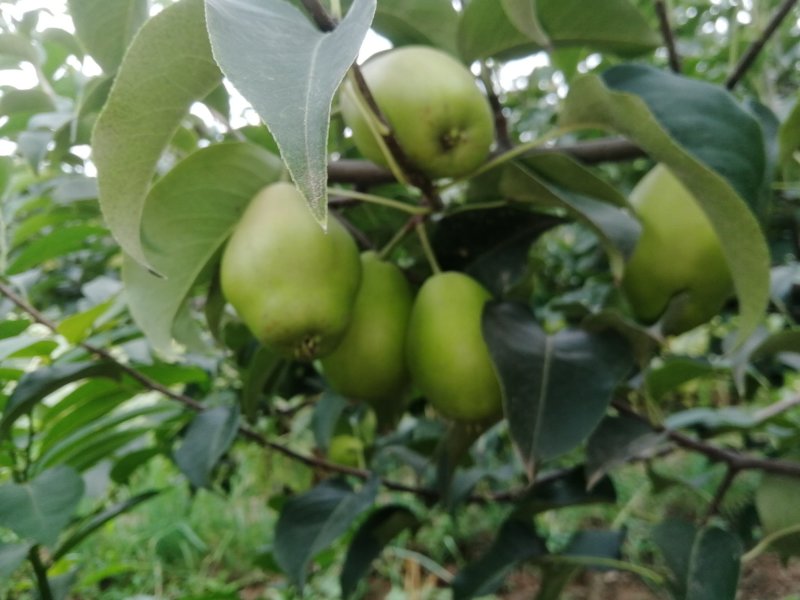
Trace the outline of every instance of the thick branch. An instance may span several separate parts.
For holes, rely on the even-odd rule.
[[[677,52],[674,35],[670,24],[666,2],[665,0],[655,0],[655,8],[658,18],[661,32],[668,54],[670,67],[673,72],[677,73],[681,73],[681,68],[679,56]]]
[[[618,162],[627,161],[646,156],[642,149],[628,141],[620,138],[605,138],[596,140],[589,140],[572,144],[542,147],[531,151],[527,155],[562,153],[566,154],[586,164],[596,164],[606,162]],[[366,160],[340,159],[329,163],[328,168],[329,181],[333,183],[347,183],[371,185],[376,185],[394,182],[395,178],[390,171]]]
[[[725,87],[730,90],[736,86],[752,65],[766,43],[775,32],[797,2],[797,0],[785,0],[770,20],[762,34],[758,39],[753,42],[742,57],[725,83]]]

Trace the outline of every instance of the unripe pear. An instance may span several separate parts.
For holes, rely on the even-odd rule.
[[[689,191],[664,165],[658,165],[639,182],[631,193],[630,200],[642,224],[642,231],[636,247],[626,267],[623,282],[623,288],[638,319],[650,324],[663,317],[662,328],[665,334],[680,334],[705,322],[718,313],[733,290],[732,278],[718,238],[709,220]],[[666,314],[671,298],[682,293],[682,301],[674,304]]]
[[[329,219],[327,232],[316,222],[299,191],[291,183],[275,183],[261,190],[249,204],[229,239],[222,258],[220,275],[223,294],[255,336],[264,344],[273,347],[287,357],[302,360],[312,360],[330,353],[340,341],[349,322],[361,275],[361,266],[357,247],[350,235],[335,219]]]
[[[446,272],[430,277],[419,291],[412,310],[406,342],[406,355],[413,382],[442,415],[455,420],[467,422],[479,422],[499,416],[502,411],[501,389],[481,329],[481,318],[484,305],[491,297],[488,291],[467,275],[455,272]]]
[[[373,406],[381,421],[402,410],[403,396],[409,381],[404,352],[406,334],[413,298],[408,282],[398,267],[391,263],[382,261],[375,252],[366,252],[361,255],[362,269],[361,284],[353,306],[351,322],[337,348],[321,361],[325,375],[332,388],[347,398],[364,401]]]
[[[447,53],[427,46],[404,46],[375,55],[362,66],[363,76],[376,103],[388,121],[398,143],[413,166],[430,177],[458,177],[471,173],[487,158],[494,135],[494,119],[488,101],[476,84],[475,78],[465,66]],[[359,107],[355,89],[348,80],[342,87],[341,108],[346,123],[352,129],[354,142],[364,156],[374,162],[386,166],[386,161],[363,112]]]

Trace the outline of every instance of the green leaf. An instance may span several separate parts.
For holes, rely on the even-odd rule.
[[[33,545],[32,543],[6,543],[0,545],[0,578],[8,578],[25,560],[29,551]]]
[[[459,25],[458,36],[459,53],[467,64],[479,59],[494,57],[501,59],[508,59],[526,55],[538,49],[540,45],[523,33],[514,23],[505,10],[500,10],[497,0],[471,0],[463,11]]]
[[[582,465],[578,465],[552,478],[542,475],[543,481],[536,482],[518,501],[515,511],[517,515],[533,516],[546,511],[572,506],[602,503],[614,503],[617,497],[613,482],[605,476],[590,486],[586,476],[586,471]]]
[[[8,483],[0,486],[0,525],[13,531],[22,538],[49,546],[55,543],[62,529],[68,524],[84,493],[84,484],[82,479],[71,467],[61,466],[42,473],[31,481],[24,484]]]
[[[169,143],[192,103],[203,98],[220,83],[221,74],[213,59],[206,31],[203,0],[182,0],[170,5],[143,25],[124,57],[107,102],[99,116],[92,136],[93,158],[97,168],[100,204],[107,223],[118,243],[138,262],[146,263],[140,240],[140,223],[146,195],[162,152]]]
[[[492,302],[484,309],[483,332],[499,376],[503,392],[505,413],[513,440],[530,474],[534,472],[538,462],[559,456],[580,444],[598,425],[612,399],[612,395],[620,381],[632,367],[632,355],[627,342],[620,336],[611,332],[593,333],[576,329],[565,329],[553,335],[546,334],[536,322],[527,307],[517,304]]]
[[[149,490],[135,495],[125,500],[118,502],[80,522],[70,534],[55,550],[52,557],[54,561],[58,560],[89,536],[109,522],[135,508],[140,504],[159,495],[162,490]]]
[[[114,303],[115,298],[113,298],[98,304],[84,311],[73,314],[65,318],[58,324],[57,331],[72,344],[76,344],[84,340],[89,334],[95,323]]]
[[[586,471],[589,478],[588,484],[591,488],[600,478],[611,471],[615,467],[625,463],[632,458],[639,456],[666,439],[666,434],[654,432],[652,428],[642,421],[638,419],[624,415],[614,417],[606,416],[588,440],[586,453],[587,457]]]
[[[241,407],[244,415],[248,422],[253,423],[257,421],[260,402],[265,394],[272,394],[284,375],[289,362],[273,349],[259,344],[242,378]]]
[[[693,194],[710,219],[719,237],[734,280],[740,306],[739,340],[746,338],[758,324],[766,306],[769,292],[769,253],[758,222],[743,199],[756,201],[761,188],[764,171],[763,139],[757,122],[733,100],[729,93],[712,85],[657,71],[648,67],[627,65],[610,69],[605,75],[605,82],[593,74],[580,77],[573,82],[561,116],[563,126],[610,129],[624,135],[639,145],[654,159],[665,164]]]
[[[302,588],[306,578],[307,566],[314,556],[327,547],[348,529],[357,517],[371,506],[377,492],[377,479],[371,479],[356,493],[342,480],[329,480],[322,483],[307,493],[289,499],[283,507],[275,529],[275,559],[294,584]]]
[[[736,598],[740,569],[741,543],[734,535],[718,527],[706,527],[700,531],[695,539],[690,556],[686,600],[732,600]]]
[[[87,51],[103,69],[106,73],[113,73],[119,67],[125,52],[135,33],[146,19],[148,14],[148,0],[116,0],[112,2],[105,0],[68,0],[69,11],[73,21],[78,39]]]
[[[310,424],[317,447],[321,450],[327,453],[332,437],[333,437],[343,411],[348,407],[349,403],[345,398],[331,390],[325,390],[315,405]]]
[[[49,394],[74,381],[91,377],[119,377],[119,368],[115,363],[108,361],[93,361],[91,362],[71,363],[39,368],[35,371],[28,373],[20,380],[5,407],[0,423],[0,441],[7,434],[10,427],[17,418],[31,410],[39,402]]]
[[[684,598],[686,593],[686,587],[690,566],[690,559],[692,547],[697,534],[697,529],[690,523],[676,519],[668,519],[658,525],[652,530],[651,537],[661,551],[665,562],[672,574],[671,580],[678,598]]]
[[[671,356],[666,358],[656,367],[649,368],[645,374],[645,388],[649,397],[655,401],[660,400],[664,395],[677,389],[686,382],[711,374],[715,370],[708,360],[681,356]]]
[[[595,3],[588,10],[585,0],[534,0],[538,21],[549,36],[552,43],[555,47],[572,46],[583,46],[596,51],[616,53],[622,55],[633,55],[648,52],[660,45],[661,38],[629,0],[605,0]]]
[[[391,41],[394,47],[416,44],[438,47],[452,54],[456,54],[456,35],[459,15],[449,0],[378,0],[372,28],[377,32]]]
[[[797,164],[797,159],[793,158],[796,151],[800,149],[800,101],[798,101],[780,127],[779,132],[779,164],[785,167],[791,164]]]
[[[239,418],[239,411],[237,406],[222,406],[207,410],[199,414],[193,419],[181,444],[174,453],[174,459],[177,465],[193,486],[200,488],[209,486],[209,476],[219,460],[230,447],[238,432]]]
[[[212,145],[191,154],[154,185],[143,207],[141,235],[143,250],[149,264],[165,277],[159,278],[129,259],[124,262],[123,275],[128,303],[134,318],[155,349],[167,353],[171,346],[173,325],[184,301],[204,268],[219,251],[251,199],[263,187],[277,180],[282,172],[282,166],[277,157],[251,144],[235,142]]]
[[[511,23],[526,37],[540,46],[547,47],[550,43],[547,33],[543,29],[537,13],[537,0],[501,0],[502,8]]]
[[[40,265],[46,261],[58,258],[70,253],[91,248],[94,239],[101,238],[107,235],[107,230],[102,227],[90,225],[73,225],[54,229],[51,233],[37,239],[25,246],[23,250],[15,257],[6,270],[7,274],[13,275]]]
[[[206,0],[209,31],[216,59],[226,76],[249,101],[269,128],[280,149],[283,160],[318,221],[324,225],[327,221],[327,143],[332,99],[345,74],[355,59],[373,18],[377,0],[355,0],[346,16],[332,32],[321,32],[296,8],[283,0]]]
[[[419,525],[419,521],[414,513],[405,506],[394,504],[379,508],[370,514],[358,529],[349,545],[342,569],[340,578],[342,597],[348,599],[356,590],[357,584],[369,571],[370,566],[374,559],[378,557],[385,546],[395,537],[405,530],[415,528]]]
[[[42,57],[31,41],[21,34],[13,33],[3,33],[0,37],[0,56],[13,59],[19,62],[29,62],[36,65],[40,63]]]
[[[0,340],[0,360],[16,356],[23,354],[25,350],[47,341],[30,335],[17,336],[19,337],[8,338]],[[57,343],[54,342],[51,351],[57,347]]]
[[[530,521],[512,517],[503,522],[497,536],[488,551],[477,560],[463,568],[456,576],[452,584],[454,600],[465,600],[493,593],[501,585],[508,573],[521,562],[548,554],[546,547]]]
[[[609,257],[612,272],[617,278],[621,278],[625,260],[632,252],[641,229],[638,221],[614,202],[608,202],[608,196],[598,199],[579,186],[562,187],[560,180],[554,183],[546,179],[538,172],[522,162],[516,162],[504,171],[500,188],[504,195],[518,200],[563,208],[572,216],[589,227],[595,232]]]

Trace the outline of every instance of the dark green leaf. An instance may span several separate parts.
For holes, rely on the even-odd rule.
[[[349,528],[356,518],[373,504],[377,490],[377,479],[372,479],[364,485],[360,491],[355,492],[342,480],[327,480],[305,494],[291,498],[284,505],[275,529],[275,559],[293,583],[299,587],[303,586],[306,578],[308,565],[315,555],[326,548]]]
[[[9,265],[7,269],[7,274],[16,274],[39,265],[48,260],[58,258],[67,254],[90,248],[93,240],[107,235],[107,230],[102,227],[87,225],[75,225],[67,227],[61,227],[25,246]]]
[[[580,465],[554,478],[547,478],[543,481],[535,484],[517,503],[516,514],[531,516],[550,510],[571,506],[601,503],[614,503],[617,497],[613,483],[606,477],[601,478],[590,487],[584,467]]]
[[[347,400],[340,395],[330,390],[325,390],[316,404],[314,410],[312,417],[311,426],[317,447],[321,450],[327,453],[330,442],[333,436],[340,417],[342,413],[349,404]]]
[[[347,598],[355,592],[358,583],[368,572],[371,564],[379,555],[385,546],[395,537],[404,530],[416,528],[419,522],[415,514],[404,506],[396,504],[382,507],[371,513],[358,529],[349,545],[340,577],[342,597]]]
[[[658,401],[666,394],[674,391],[687,382],[713,373],[715,369],[707,360],[688,357],[672,356],[667,358],[657,367],[648,369],[645,375],[645,386],[648,394],[653,400]]]
[[[531,474],[538,462],[561,455],[581,443],[600,422],[620,381],[632,367],[632,358],[629,346],[621,336],[610,333],[591,333],[576,329],[565,329],[553,335],[546,334],[536,322],[527,307],[515,304],[494,302],[484,308],[483,331],[503,388],[505,414],[515,443]]]
[[[237,406],[223,406],[207,410],[197,415],[193,420],[182,443],[174,453],[174,460],[183,473],[195,487],[206,487],[209,483],[209,476],[218,461],[230,447],[238,431],[239,419],[239,411]]]
[[[55,543],[62,529],[68,524],[84,493],[84,483],[80,476],[70,467],[60,466],[42,473],[30,482],[24,484],[6,483],[0,487],[0,525],[13,531],[22,538],[49,546]]]
[[[0,440],[6,435],[10,427],[17,418],[31,410],[39,402],[49,394],[69,383],[74,381],[91,377],[119,377],[119,370],[116,364],[112,362],[92,361],[94,362],[71,363],[41,368],[24,376],[19,382],[7,404],[0,420]]]
[[[698,532],[692,548],[689,567],[686,600],[732,600],[736,599],[740,567],[740,559],[742,551],[741,542],[732,534],[717,527],[706,527]]]
[[[322,224],[327,223],[327,146],[332,98],[356,56],[371,23],[376,7],[376,0],[355,0],[347,14],[332,32],[324,32],[311,23],[302,12],[285,0],[206,0],[208,27],[216,59],[226,76],[249,101],[269,128],[281,151],[281,155],[298,188],[306,199],[317,220]]]
[[[796,165],[797,161],[793,156],[796,151],[800,149],[800,101],[797,101],[785,121],[781,124],[779,132],[779,144],[780,148],[779,159],[781,166],[787,166],[792,163]]]
[[[590,487],[601,477],[608,473],[617,466],[625,463],[632,458],[639,456],[659,444],[665,439],[666,435],[654,432],[652,428],[641,420],[624,415],[614,417],[608,416],[604,418],[588,440],[586,453],[587,457],[586,471],[589,479],[588,483]]]
[[[183,0],[170,5],[143,25],[125,56],[106,104],[97,121],[92,137],[93,159],[97,167],[100,204],[108,226],[122,247],[139,262],[147,263],[140,241],[140,222],[145,200],[157,163],[192,103],[203,98],[220,83],[221,74],[212,56],[204,18],[203,0]]]
[[[148,15],[148,0],[117,0],[110,2],[106,0],[68,0],[68,4],[78,38],[99,65],[108,73],[116,71],[122,61],[123,55],[134,35]]]
[[[476,561],[468,565],[458,573],[452,584],[454,600],[464,600],[492,593],[501,585],[507,574],[521,562],[547,554],[547,549],[530,521],[511,517],[503,523],[496,538],[487,552]]]
[[[465,62],[470,63],[478,59],[493,57],[504,59],[519,57],[531,53],[545,43],[543,39],[536,43],[516,27],[514,22],[498,4],[498,0],[471,0],[466,6],[461,18],[458,31],[458,48]]]

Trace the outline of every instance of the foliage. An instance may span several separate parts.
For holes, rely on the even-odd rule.
[[[68,0],[68,16],[6,3],[0,7],[0,108],[0,269],[0,594],[38,593],[39,598],[124,597],[116,585],[147,586],[119,554],[96,540],[136,527],[183,598],[233,598],[252,574],[281,598],[358,596],[382,582],[398,586],[400,564],[430,573],[431,597],[472,598],[513,589],[511,573],[534,574],[540,600],[561,597],[579,572],[604,569],[630,573],[656,593],[680,600],[734,599],[742,568],[764,551],[792,557],[799,527],[787,478],[800,479],[796,450],[800,438],[798,210],[800,191],[800,105],[796,92],[800,15],[795,2],[607,0],[590,4],[576,0],[302,0]],[[464,421],[443,417],[400,365],[397,388],[371,404],[340,395],[347,385],[326,380],[325,361],[302,362],[259,342],[226,299],[218,270],[226,243],[260,189],[280,181],[295,183],[314,227],[331,227],[395,268],[415,292],[440,271],[459,271],[481,284],[493,298],[468,312],[457,299],[428,298],[430,313],[471,318],[470,354],[483,341],[491,360],[482,373],[502,390],[503,415]],[[387,122],[354,61],[370,27],[394,46],[424,45],[448,54],[472,72],[494,115],[493,152],[473,173],[431,180],[430,170],[416,166],[393,129],[430,121],[404,111],[404,123]],[[626,198],[656,162],[669,169],[708,217],[736,290],[712,319],[678,336],[665,326],[684,290],[654,322],[640,322],[620,283],[643,228]],[[410,363],[440,379],[439,355],[456,361],[462,345],[425,323]],[[345,87],[382,156],[386,169],[363,158],[341,116],[339,90]],[[195,512],[220,513],[234,557],[225,561],[204,536]],[[291,241],[267,266],[277,282],[308,246],[294,228],[279,233]],[[213,559],[230,575],[217,589],[189,588],[190,574]],[[448,405],[474,396],[468,372],[444,382]],[[185,513],[144,525],[142,519],[170,503],[174,498]],[[302,306],[322,305],[319,281],[305,279]],[[369,360],[346,361],[343,378],[356,377]],[[400,347],[367,358],[399,361]],[[276,238],[277,224],[246,233]]]

